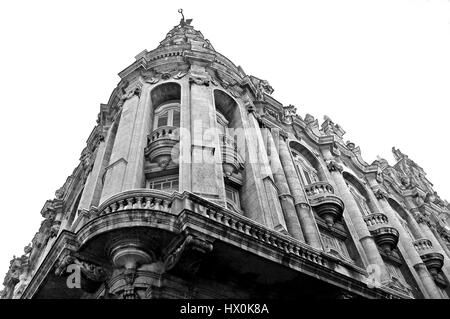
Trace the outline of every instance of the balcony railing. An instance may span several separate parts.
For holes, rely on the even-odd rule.
[[[433,277],[437,277],[438,274],[444,263],[444,256],[440,253],[436,252],[431,241],[427,239],[422,238],[414,241],[413,244],[430,273]]]
[[[334,194],[334,190],[332,186],[328,183],[324,182],[316,182],[305,186],[305,191],[308,197],[313,198],[317,196],[323,196],[327,194]]]
[[[311,206],[315,208],[315,210],[319,216],[325,220],[326,223],[330,228],[336,221],[341,220],[344,208],[344,203],[339,197],[334,194],[334,190],[332,186],[328,183],[324,182],[316,182],[305,186],[305,192],[308,197],[309,202]]]
[[[398,244],[399,236],[399,232],[394,228],[389,225],[389,219],[385,214],[381,213],[373,213],[364,217],[364,220],[371,234],[374,238],[377,244],[384,252],[388,254],[394,250]]]
[[[430,240],[422,238],[422,239],[415,240],[413,243],[415,248],[419,254],[423,254],[427,253],[432,252],[433,248],[432,242]]]
[[[381,226],[382,227],[386,226],[388,223],[388,218],[385,214],[379,213],[372,213],[374,214],[370,214],[364,217],[364,220],[369,229],[377,228]]]
[[[172,196],[164,191],[143,189],[141,190],[125,191],[110,198],[100,205],[98,209],[98,214],[99,216],[125,210],[146,209],[156,210],[164,212],[169,212],[172,202]]]
[[[179,141],[178,129],[177,127],[169,126],[163,126],[154,130],[148,137],[148,144],[163,139],[167,139]]]
[[[160,167],[165,168],[173,159],[178,158],[179,153],[178,149],[174,148],[178,143],[179,139],[179,132],[177,127],[169,126],[163,126],[154,130],[147,138],[147,146],[144,154],[148,157],[151,162],[156,162]]]

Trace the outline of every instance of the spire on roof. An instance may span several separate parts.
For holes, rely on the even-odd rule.
[[[186,21],[183,13],[183,9],[179,9],[178,12],[182,15],[182,19],[180,20],[180,24],[181,26],[190,25],[190,23],[191,23],[193,19],[187,19]]]
[[[182,8],[177,11],[181,14],[181,18],[179,24],[170,31],[168,33],[163,41],[161,41],[159,47],[163,47],[173,45],[178,45],[187,43],[191,44],[195,43],[196,47],[201,47],[207,49],[214,50],[209,40],[205,39],[201,32],[194,29],[191,25],[192,19],[185,19]]]

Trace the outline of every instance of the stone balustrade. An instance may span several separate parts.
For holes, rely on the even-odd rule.
[[[388,218],[385,214],[381,213],[372,213],[374,214],[370,214],[364,217],[364,220],[369,229],[375,228],[381,226],[383,227],[387,225],[388,223]]]
[[[124,192],[112,197],[101,204],[96,215],[100,216],[103,215],[125,210],[146,209],[155,210],[165,212],[169,212],[172,202],[171,196],[163,191],[153,190],[136,190]]]
[[[419,255],[422,254],[432,252],[433,248],[432,242],[430,240],[423,238],[416,240],[412,243],[419,254]]]
[[[149,144],[155,141],[162,139],[166,139],[179,140],[178,132],[177,131],[178,127],[168,126],[163,126],[156,129],[150,134],[148,136],[148,142]]]
[[[287,253],[292,254],[320,265],[323,266],[327,266],[327,263],[321,253],[313,250],[305,245],[304,246],[292,239],[281,235],[275,231],[262,227],[247,219],[246,218],[228,211],[224,211],[217,209],[212,209],[205,207],[199,207],[199,211],[208,218],[225,226],[247,235],[268,245],[283,250]]]
[[[289,253],[323,266],[327,266],[327,262],[321,252],[313,250],[308,246],[281,234],[273,230],[268,229],[243,216],[239,215],[210,203],[201,204],[205,200],[198,198],[189,199],[192,203],[186,203],[180,206],[191,206],[194,212],[233,230],[251,237],[275,248],[281,249],[287,253]],[[94,217],[101,216],[122,211],[131,210],[155,210],[164,212],[168,212],[172,209],[172,204],[175,198],[184,198],[183,201],[188,200],[184,194],[180,196],[179,193],[168,194],[162,191],[147,189],[126,191],[110,198],[100,205]],[[188,197],[195,197],[191,195]]]
[[[328,183],[324,182],[316,182],[305,186],[305,191],[308,197],[312,198],[318,196],[323,196],[323,194],[334,194],[334,190],[332,186]]]

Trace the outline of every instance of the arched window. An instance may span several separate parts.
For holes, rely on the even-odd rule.
[[[297,168],[301,179],[302,179],[303,185],[308,185],[315,182],[318,182],[319,180],[317,172],[308,161],[303,158],[303,156],[294,150],[292,150],[292,151],[294,162]]]
[[[371,214],[371,212],[369,208],[366,200],[364,196],[360,194],[360,193],[353,185],[349,184],[348,185],[348,186],[352,195],[354,198],[360,211],[363,216],[367,216],[367,215]]]
[[[161,127],[166,126],[180,127],[180,110],[178,102],[169,102],[159,106],[155,109],[154,120],[154,124],[153,126],[154,130]]]
[[[151,149],[148,154],[152,152],[153,160],[145,166],[146,184],[146,188],[164,191],[171,193],[179,190],[179,170],[178,163],[171,157],[179,151],[176,148],[179,140],[179,136],[180,116],[181,87],[178,83],[168,82],[155,87],[150,94],[153,116],[151,120],[151,133],[149,136],[147,148]],[[164,140],[167,146],[160,148],[158,142]]]

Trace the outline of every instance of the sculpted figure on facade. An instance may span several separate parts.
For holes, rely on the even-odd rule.
[[[256,77],[252,76],[250,78],[253,84],[256,89],[256,100],[259,101],[265,101],[265,94],[269,95],[273,93],[273,88],[272,88],[267,80],[262,80]]]
[[[296,107],[292,105],[287,105],[289,106],[283,106],[283,115],[282,122],[289,125],[292,124],[293,120],[293,119],[296,115],[296,111],[297,111]]]
[[[326,115],[324,115],[324,121],[321,126],[322,128],[323,133],[327,134],[328,135],[335,135],[340,141],[345,133],[345,132],[339,124],[335,124],[331,119],[331,118]]]

